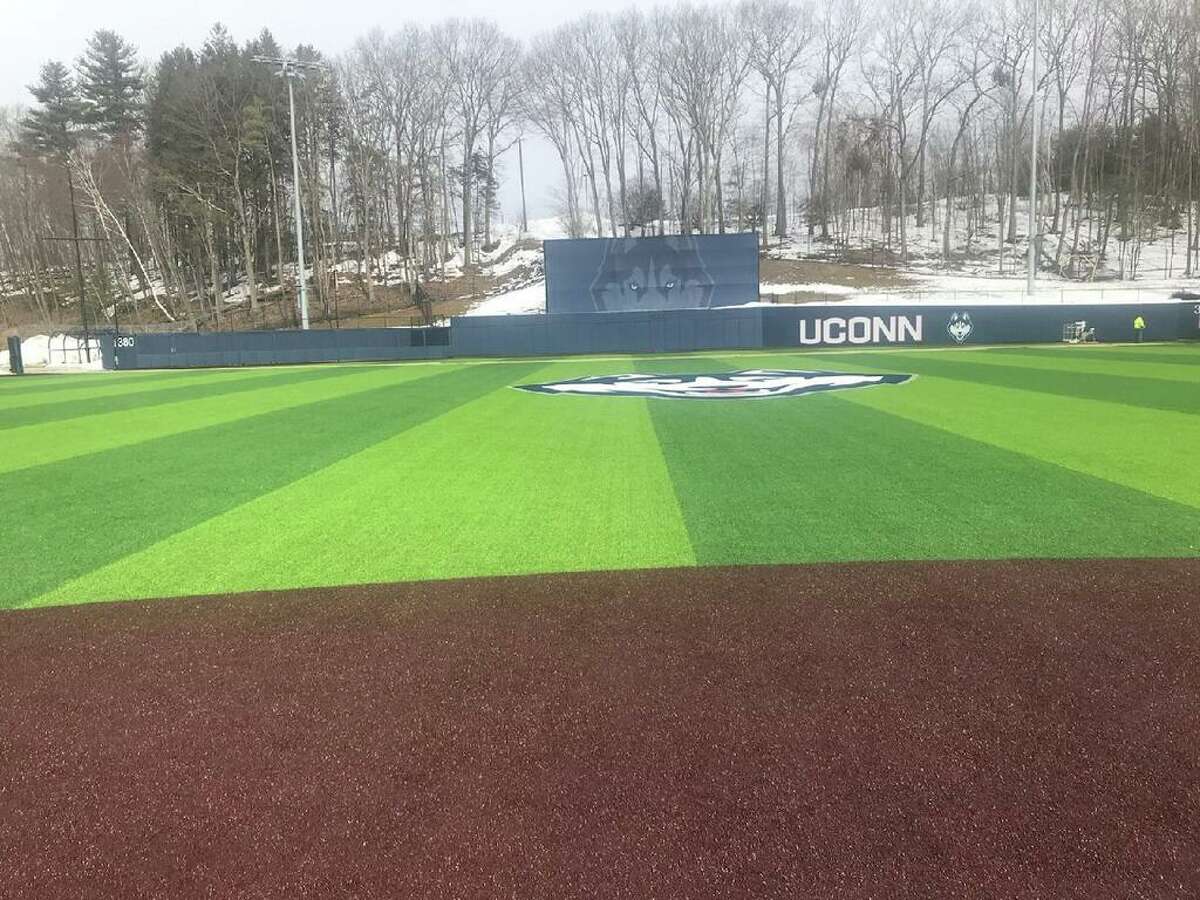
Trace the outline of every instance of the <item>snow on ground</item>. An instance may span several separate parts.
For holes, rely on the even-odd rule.
[[[861,289],[852,286],[815,282],[807,282],[803,283],[760,283],[760,296],[784,295],[801,292],[845,296],[859,293]]]
[[[541,267],[543,259],[543,254],[540,248],[514,250],[507,257],[494,262],[485,260],[483,264],[483,271],[487,274],[497,277],[503,277],[522,267],[529,268]]]
[[[22,341],[22,360],[25,370],[62,371],[102,371],[101,358],[98,343],[94,338],[91,343],[91,361],[89,362],[83,348],[83,341],[72,336],[61,334],[49,335],[36,335]],[[10,362],[8,350],[2,350],[0,354],[0,374],[10,374]]]
[[[1170,295],[1186,285],[1175,278],[1127,282],[1076,283],[1059,280],[1038,280],[1033,296],[1026,294],[1025,279],[939,274],[916,276],[913,286],[897,289],[861,288],[824,283],[763,283],[760,287],[760,300],[745,305],[771,305],[777,302],[774,298],[796,293],[825,295],[820,302],[853,305],[937,305],[949,306],[1049,304],[1061,305],[1111,303],[1132,304],[1173,302]],[[544,281],[490,297],[471,308],[465,315],[503,315],[540,314],[545,312]]]
[[[566,228],[561,220],[556,218],[547,218],[530,221],[528,235],[538,240],[561,239],[569,236]]]
[[[928,225],[918,230],[914,213],[910,213],[908,229],[912,265],[896,270],[912,283],[901,288],[864,288],[820,282],[761,283],[759,302],[774,302],[792,294],[819,295],[822,302],[854,304],[933,304],[940,305],[1130,303],[1169,302],[1173,293],[1181,289],[1200,290],[1200,281],[1182,276],[1187,234],[1160,228],[1144,229],[1139,242],[1110,240],[1108,255],[1097,273],[1102,281],[1074,281],[1048,271],[1039,272],[1035,294],[1027,295],[1024,275],[1025,253],[1023,241],[999,249],[995,222],[989,218],[975,234],[968,234],[966,211],[956,210],[951,241],[957,252],[969,247],[969,255],[959,255],[953,267],[946,267],[940,259],[944,202]],[[554,218],[533,220],[522,234],[515,225],[500,226],[496,232],[500,246],[482,260],[484,271],[501,277],[523,266],[538,273],[544,257],[539,249],[516,250],[501,260],[513,243],[521,238],[548,239],[567,236],[561,220]],[[470,315],[544,313],[544,288],[540,283],[488,298],[471,309]],[[798,231],[788,244],[771,254],[783,258],[821,257],[831,247]],[[865,238],[877,247],[883,236],[878,211],[869,211],[873,216]],[[1053,256],[1059,236],[1044,235],[1043,254]],[[1018,223],[1025,224],[1024,200],[1017,201]],[[1128,277],[1133,272],[1132,255],[1137,251],[1136,280]],[[988,212],[995,210],[995,198],[988,198]],[[899,241],[894,229],[891,243]]]
[[[540,314],[545,312],[545,281],[539,281],[524,287],[487,298],[470,309],[463,315],[472,316],[513,315]]]
[[[1026,198],[1016,198],[1017,237],[1015,243],[999,246],[998,201],[994,194],[983,198],[983,218],[971,224],[966,199],[958,199],[952,219],[950,241],[953,259],[948,263],[943,257],[944,200],[925,204],[925,224],[917,228],[915,207],[905,218],[909,261],[907,272],[924,275],[953,270],[966,275],[1019,277],[1024,270],[1028,244],[1026,226],[1028,206]],[[1174,229],[1143,221],[1123,242],[1119,227],[1115,224],[1106,246],[1106,255],[1094,271],[1097,278],[1146,279],[1185,279],[1187,232],[1185,226]],[[885,232],[879,208],[854,209],[847,214],[854,223],[848,233],[837,234],[835,222],[831,224],[830,241],[808,235],[806,226],[797,226],[782,246],[773,248],[771,255],[782,259],[833,258],[836,247],[870,257],[873,251],[900,255],[900,219],[892,216],[890,236]],[[1056,260],[1066,266],[1074,240],[1074,222],[1072,218],[1062,233],[1042,231],[1042,279],[1072,281],[1050,271]],[[1101,225],[1084,215],[1080,220],[1079,263],[1087,272],[1095,261]],[[1044,230],[1053,210],[1054,195],[1039,197]],[[1069,196],[1062,194],[1060,203],[1069,204]]]
[[[522,238],[533,239],[538,241],[568,237],[567,230],[561,220],[555,217],[542,218],[528,220],[528,229],[522,232],[515,224],[502,225],[494,229],[494,236],[502,242],[506,240],[510,243]]]
[[[1177,279],[1147,279],[1134,282],[1073,282],[1039,276],[1032,296],[1026,293],[1025,278],[946,274],[940,273],[913,276],[914,283],[911,287],[857,291],[846,297],[844,302],[862,304],[880,303],[962,305],[1015,304],[1037,303],[1044,304],[1139,303],[1170,302],[1172,293],[1188,286],[1188,281]]]
[[[522,267],[537,269],[542,263],[541,247],[515,249],[515,245],[524,239],[537,241],[565,236],[565,231],[556,219],[530,220],[528,231],[522,232],[516,225],[500,224],[493,227],[492,235],[495,246],[491,251],[477,250],[475,259],[481,274],[502,278]],[[372,267],[372,276],[376,285],[384,284],[383,274],[386,270],[389,284],[398,284],[409,275],[405,258],[392,249],[375,258]],[[456,247],[442,267],[447,278],[461,277],[464,263],[463,248]],[[351,253],[331,267],[342,274],[358,276],[364,264],[357,255]],[[294,266],[285,266],[285,272],[294,272]],[[440,269],[435,272],[435,277],[440,277]],[[313,270],[309,267],[308,272],[311,279]]]

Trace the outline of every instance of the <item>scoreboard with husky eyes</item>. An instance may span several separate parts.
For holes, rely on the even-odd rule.
[[[544,241],[547,309],[548,314],[714,308],[742,305],[759,301],[759,271],[758,240],[753,232],[721,235],[678,235],[649,237],[550,240]]]

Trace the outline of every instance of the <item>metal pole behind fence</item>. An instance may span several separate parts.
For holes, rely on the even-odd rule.
[[[1028,233],[1027,292],[1031,297],[1035,291],[1037,256],[1037,224],[1036,219],[1038,132],[1039,130],[1037,94],[1038,90],[1038,73],[1039,51],[1038,45],[1039,29],[1039,0],[1033,0],[1033,20],[1031,52],[1032,60],[1031,136],[1031,163],[1029,197]]]
[[[71,209],[74,246],[77,278],[80,295],[80,314],[85,342],[89,331],[89,326],[86,308],[85,286],[82,269],[78,220],[74,197],[73,178],[69,165],[67,169],[68,176],[69,198]],[[64,363],[66,362],[64,341]],[[88,360],[90,363],[90,351],[88,351]]]
[[[299,301],[302,329],[309,330],[309,316],[306,287],[306,277],[303,240],[302,211],[300,188],[301,184],[298,161],[293,80],[291,67],[285,67],[283,74],[288,85],[289,106],[295,206],[295,220],[297,247],[297,259],[298,269],[297,276]]]

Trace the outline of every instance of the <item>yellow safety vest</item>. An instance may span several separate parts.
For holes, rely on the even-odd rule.
[[[1133,325],[1136,330],[1142,330],[1146,327],[1145,322],[1142,316],[1137,316],[1134,320]]]

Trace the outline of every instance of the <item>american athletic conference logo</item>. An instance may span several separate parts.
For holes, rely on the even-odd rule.
[[[965,312],[953,312],[949,320],[947,326],[947,331],[950,336],[956,343],[960,344],[964,343],[973,331],[974,326],[969,313]]]
[[[859,388],[885,384],[900,384],[912,378],[907,374],[866,374],[817,371],[769,370],[746,370],[729,373],[670,375],[629,374],[581,377],[562,381],[516,386],[520,390],[553,395],[616,396],[682,399],[747,399],[795,396],[834,390]]]

